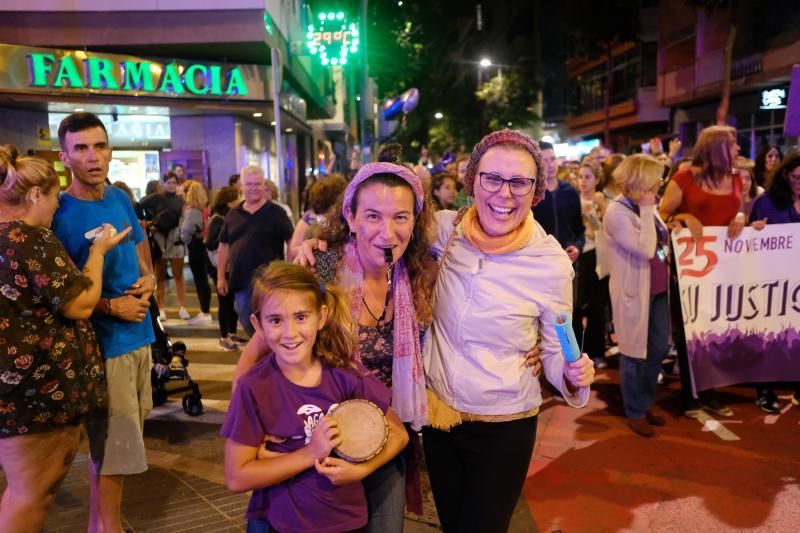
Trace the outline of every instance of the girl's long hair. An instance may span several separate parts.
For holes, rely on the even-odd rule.
[[[253,278],[252,307],[256,315],[260,315],[260,311],[267,299],[277,291],[288,291],[305,293],[312,297],[317,311],[325,304],[328,308],[328,316],[325,325],[317,334],[312,353],[321,359],[323,363],[331,367],[342,368],[352,368],[354,364],[353,355],[357,346],[357,329],[350,311],[349,302],[341,290],[333,286],[321,284],[313,274],[302,267],[285,261],[274,261],[268,267],[260,269]]]

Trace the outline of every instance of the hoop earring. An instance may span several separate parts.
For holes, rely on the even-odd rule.
[[[413,241],[414,239],[414,233],[412,230],[410,241]]]

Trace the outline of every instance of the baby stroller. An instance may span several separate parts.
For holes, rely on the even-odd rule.
[[[203,413],[202,396],[197,383],[192,380],[187,369],[189,362],[185,357],[187,349],[185,343],[179,341],[171,342],[159,319],[159,310],[154,298],[152,297],[150,311],[156,340],[152,346],[152,352],[153,366],[151,370],[152,398],[154,407],[162,405],[167,401],[169,395],[187,392],[182,399],[182,409],[189,416],[198,416]],[[169,382],[181,382],[186,384],[176,387],[166,387]]]

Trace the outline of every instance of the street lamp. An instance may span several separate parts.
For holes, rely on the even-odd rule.
[[[479,63],[480,66],[484,68],[488,67],[492,65],[492,61],[488,58],[482,58]]]
[[[438,120],[442,119],[444,115],[440,112],[436,112],[434,116],[437,120]]]

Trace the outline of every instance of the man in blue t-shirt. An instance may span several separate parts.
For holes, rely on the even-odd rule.
[[[89,463],[91,501],[89,530],[121,531],[120,508],[124,476],[144,472],[147,468],[143,436],[143,423],[152,408],[150,377],[150,344],[155,340],[149,313],[149,302],[156,285],[150,267],[137,245],[145,238],[129,199],[124,192],[106,183],[112,151],[104,125],[94,113],[73,113],[64,119],[59,127],[60,159],[71,171],[74,182],[60,197],[60,206],[53,219],[52,228],[79,269],[84,267],[92,241],[85,234],[105,223],[111,224],[118,232],[132,226],[131,237],[106,254],[103,272],[102,296],[91,319],[104,357],[110,410],[100,416],[90,417],[88,426],[92,459]]]

